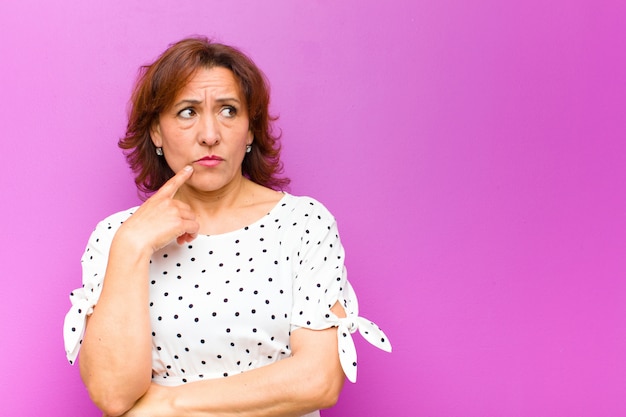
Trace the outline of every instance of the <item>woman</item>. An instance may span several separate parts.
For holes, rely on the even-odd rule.
[[[333,216],[317,201],[277,191],[289,181],[278,176],[280,169],[278,137],[272,133],[268,89],[264,76],[251,60],[236,49],[200,38],[191,38],[174,44],[150,66],[144,67],[134,92],[126,137],[119,141],[135,174],[138,189],[152,195],[140,206],[112,215],[98,224],[83,255],[83,287],[71,293],[72,307],[66,317],[64,332],[67,357],[73,364],[81,348],[80,373],[94,403],[108,416],[286,416],[319,415],[317,410],[332,406],[337,400],[346,374],[353,382],[356,377],[356,355],[350,334],[358,329],[372,343],[390,352],[390,344],[375,324],[358,317],[357,302],[345,273],[343,252]]]

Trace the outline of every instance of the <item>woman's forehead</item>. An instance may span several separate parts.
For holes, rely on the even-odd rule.
[[[196,70],[177,94],[175,101],[190,96],[199,96],[206,97],[209,95],[215,97],[230,96],[241,101],[245,101],[240,83],[238,79],[230,69],[215,66],[213,67],[203,67]]]

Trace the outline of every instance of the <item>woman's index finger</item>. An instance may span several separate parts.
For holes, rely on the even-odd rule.
[[[163,185],[157,194],[163,194],[169,198],[173,198],[176,193],[181,186],[189,179],[193,171],[193,167],[190,165],[188,165],[179,171]]]

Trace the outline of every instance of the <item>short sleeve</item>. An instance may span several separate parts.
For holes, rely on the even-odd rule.
[[[356,351],[351,334],[358,330],[368,342],[386,351],[391,352],[391,346],[386,336],[373,322],[358,316],[358,303],[355,292],[347,279],[347,272],[344,264],[345,252],[340,240],[337,224],[333,216],[319,203],[313,200],[308,204],[312,207],[307,211],[305,225],[301,231],[299,250],[296,255],[296,272],[293,278],[293,306],[291,320],[292,328],[308,328],[315,331],[337,326],[339,355],[344,372],[351,382],[356,382]],[[339,318],[329,310],[337,301],[342,305],[346,313],[346,318]]]
[[[114,236],[121,223],[130,215],[133,209],[128,211],[117,213],[98,223],[91,235],[81,259],[82,273],[82,287],[73,290],[70,294],[71,307],[65,317],[63,331],[65,349],[67,358],[70,364],[74,364],[82,343],[87,317],[93,313],[93,308],[96,304],[100,296],[107,265],[110,246]]]
[[[293,306],[291,318],[292,326],[319,330],[331,327],[328,321],[330,317],[330,309],[339,299],[346,281],[346,273],[344,265],[344,250],[340,240],[335,219],[319,203],[309,202],[311,207],[304,217],[298,249],[293,262],[297,263],[293,280]]]

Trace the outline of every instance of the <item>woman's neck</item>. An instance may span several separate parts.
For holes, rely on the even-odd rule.
[[[242,176],[239,180],[233,181],[221,189],[209,192],[204,192],[188,186],[181,188],[175,198],[187,203],[195,213],[200,226],[199,234],[220,234],[240,229],[256,221],[268,213],[280,199],[283,194],[254,183]]]

